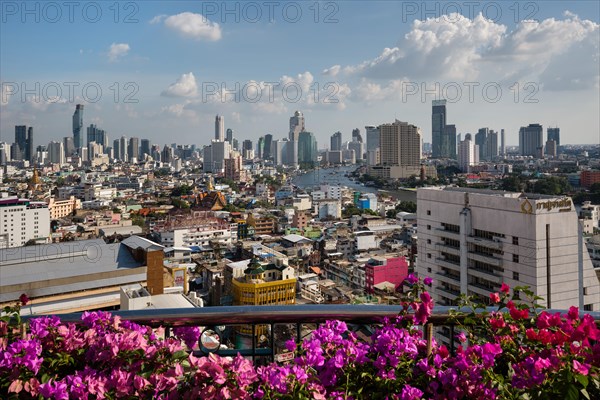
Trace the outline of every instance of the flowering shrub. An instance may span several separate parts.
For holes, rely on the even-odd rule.
[[[196,344],[201,331],[197,328],[175,328],[173,337],[163,338],[165,332],[122,320],[105,312],[83,312],[81,324],[62,323],[57,316],[31,319],[27,331],[23,330],[17,307],[7,307],[0,321],[0,398],[95,399],[133,398],[184,399],[273,399],[391,399],[408,400],[431,399],[600,399],[600,332],[589,315],[581,316],[574,306],[564,315],[542,312],[535,303],[538,299],[525,288],[514,288],[513,293],[530,296],[526,302],[514,300],[507,285],[490,297],[490,302],[499,308],[492,312],[479,312],[484,306],[464,297],[462,305],[472,307],[472,312],[454,315],[461,331],[456,337],[461,343],[455,354],[434,340],[428,343],[421,329],[431,315],[433,303],[422,282],[412,275],[406,281],[411,288],[398,316],[376,327],[368,342],[361,340],[342,321],[328,321],[300,343],[289,341],[286,345],[296,356],[291,363],[256,366],[245,357],[222,357],[212,354],[206,357],[195,357],[189,350]],[[28,300],[25,295],[20,301],[24,305]]]

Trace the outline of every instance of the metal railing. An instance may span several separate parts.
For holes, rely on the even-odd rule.
[[[255,357],[266,357],[271,360],[276,360],[276,349],[274,337],[275,325],[291,324],[295,326],[295,339],[298,343],[302,338],[302,327],[311,323],[313,329],[329,320],[341,320],[356,328],[368,328],[373,325],[381,324],[386,318],[395,318],[402,308],[398,305],[341,305],[328,304],[322,305],[256,306],[226,306],[195,308],[153,309],[133,311],[114,311],[111,315],[117,315],[126,320],[156,328],[161,327],[167,328],[167,336],[172,328],[187,326],[199,326],[214,330],[224,326],[240,326],[251,327],[251,345],[247,348],[217,348],[214,352],[223,356],[234,356],[239,353],[243,356]],[[425,335],[431,345],[434,327],[449,327],[449,338],[455,337],[455,321],[462,321],[464,314],[469,313],[470,309],[447,306],[435,306],[427,324],[423,327]],[[258,329],[264,330],[265,325],[269,328],[268,346],[260,346],[256,339]],[[61,322],[81,322],[82,313],[60,314]],[[600,324],[600,312],[586,312],[580,311],[580,315],[589,314]],[[463,316],[451,316],[450,310],[462,312]],[[454,340],[449,340],[450,352],[454,353]],[[566,314],[566,310],[552,310],[546,310],[552,313],[560,312]],[[24,321],[41,316],[23,316]],[[488,307],[485,311],[497,311],[498,307]],[[200,350],[195,352],[200,354],[209,352]]]

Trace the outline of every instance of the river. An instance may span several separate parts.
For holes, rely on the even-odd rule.
[[[293,177],[292,183],[302,189],[310,189],[321,184],[339,185],[348,187],[362,193],[372,193],[389,195],[395,199],[403,201],[409,201],[416,202],[416,191],[395,191],[381,190],[373,187],[365,186],[350,179],[344,174],[353,172],[356,168],[355,166],[341,166],[343,167],[322,168],[302,173]]]

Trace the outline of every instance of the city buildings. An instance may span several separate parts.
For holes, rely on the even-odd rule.
[[[521,156],[531,156],[535,158],[543,158],[543,129],[541,124],[530,124],[526,127],[521,127],[519,131],[519,148]]]
[[[365,126],[367,142],[367,151],[373,151],[379,148],[379,130],[377,127],[368,125],[369,126]]]
[[[373,293],[376,286],[382,283],[387,282],[392,284],[395,292],[396,289],[401,286],[403,282],[408,276],[408,263],[404,257],[397,257],[389,258],[374,256],[369,259],[364,268],[365,274],[365,288],[368,293]]]
[[[289,135],[289,140],[298,141],[300,133],[301,132],[305,131],[305,120],[302,112],[298,111],[295,111],[294,116],[290,117],[290,121],[289,126],[290,126]]]
[[[584,311],[600,310],[600,285],[578,230],[578,217],[570,198],[496,191],[446,187],[418,189],[418,257],[416,271],[421,276],[432,276],[436,282],[431,289],[433,300],[440,305],[453,305],[460,293],[476,296],[479,301],[488,302],[490,293],[498,292],[502,283],[507,283],[510,287],[529,286],[534,293],[543,298],[542,304],[548,308],[567,309],[573,305],[580,305]]]
[[[215,140],[221,142],[225,141],[224,116],[218,115],[216,115],[215,120]]]
[[[459,143],[458,150],[458,160],[459,168],[464,172],[469,172],[471,166],[477,165],[479,162],[479,149],[477,145],[471,140],[471,136],[472,135],[468,134],[465,139]]]
[[[434,100],[432,103],[432,157],[437,158],[445,158],[456,159],[456,129],[455,125],[447,125],[446,100]]]
[[[558,127],[548,127],[547,130],[547,140],[550,141],[554,141],[556,144],[557,153],[561,154],[560,153],[560,128]]]
[[[13,159],[20,160],[32,161],[33,153],[33,127],[28,127],[24,125],[15,126],[15,143],[18,151],[13,152]]]
[[[76,109],[73,115],[72,120],[73,137],[74,145],[77,150],[83,146],[82,130],[83,128],[83,119],[84,105],[76,104]]]
[[[330,141],[330,151],[341,151],[342,149],[342,133],[338,131],[331,136]]]
[[[15,196],[8,197],[0,197],[0,249],[23,246],[31,240],[37,243],[45,243],[49,240],[50,234],[50,215],[48,206],[45,202],[33,201],[26,199],[22,199]]]
[[[308,166],[312,166],[316,164],[318,157],[317,146],[317,142],[313,133],[304,131],[299,133],[298,140],[298,163]]]

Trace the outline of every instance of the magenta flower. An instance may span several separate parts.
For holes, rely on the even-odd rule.
[[[431,277],[425,277],[423,281],[424,284],[429,286],[430,285],[432,284],[433,280]]]

